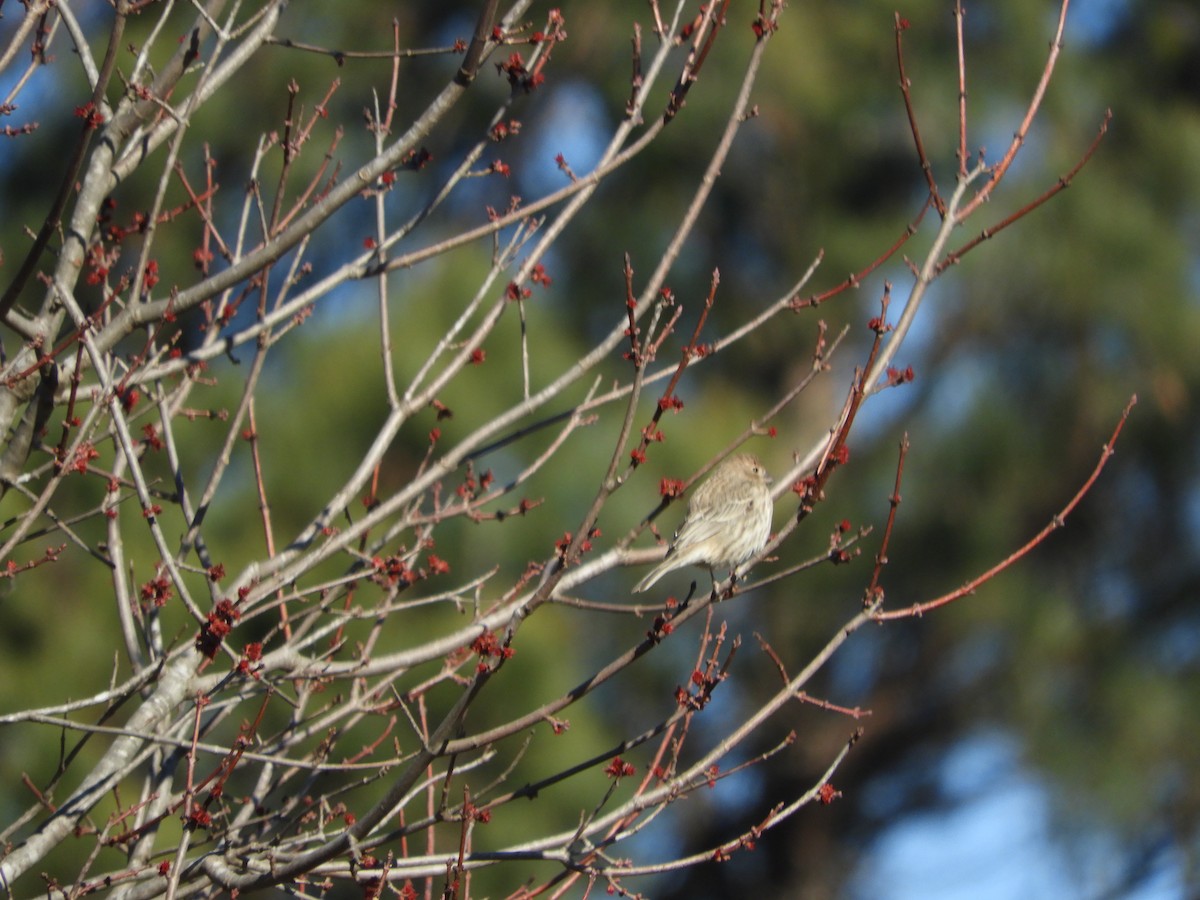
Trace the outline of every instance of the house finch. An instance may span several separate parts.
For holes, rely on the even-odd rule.
[[[769,538],[772,521],[772,500],[768,486],[771,480],[761,462],[751,454],[734,455],[722,462],[690,498],[685,518],[676,533],[664,559],[632,589],[635,593],[645,591],[668,572],[690,565],[703,565],[710,569],[727,568],[733,571],[760,550]]]

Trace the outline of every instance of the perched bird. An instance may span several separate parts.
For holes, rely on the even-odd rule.
[[[632,589],[635,593],[645,591],[667,573],[686,566],[701,565],[712,571],[717,568],[735,570],[765,546],[770,534],[772,519],[772,500],[768,486],[771,480],[761,462],[752,454],[739,454],[724,460],[690,498],[685,518],[676,533],[664,559]]]

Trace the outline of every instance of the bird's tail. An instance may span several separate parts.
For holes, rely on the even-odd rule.
[[[646,591],[651,587],[665,574],[668,569],[665,565],[661,565],[657,566],[636,584],[632,590],[635,593],[640,593]]]

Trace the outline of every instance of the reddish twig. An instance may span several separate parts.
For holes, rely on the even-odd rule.
[[[909,123],[918,157],[929,190],[929,194],[940,216],[945,216],[946,206],[939,192],[932,168],[924,147],[912,102],[910,87],[911,83],[905,71],[902,36],[903,32],[908,29],[910,23],[896,12],[895,17],[895,38],[897,61],[900,80],[899,84],[902,94]]]
[[[964,31],[963,25],[965,12],[962,6],[961,0],[956,0],[954,14],[956,29],[956,38],[958,74],[959,123],[958,172],[959,179],[966,179],[968,172],[967,129],[967,119],[966,100],[967,96]]]
[[[389,89],[387,111],[380,125],[384,133],[390,133],[394,115],[397,106],[398,84],[399,80],[401,51],[399,44],[400,40],[400,24],[398,18],[393,17],[392,21],[393,41],[393,63]]]
[[[876,557],[870,582],[864,594],[864,607],[869,608],[881,602],[883,593],[879,583],[883,568],[888,563],[887,552],[894,525],[897,510],[901,501],[900,491],[906,454],[909,448],[909,442],[907,432],[902,438],[900,444],[893,493],[889,500],[889,513]]]
[[[906,228],[899,238],[883,253],[864,268],[848,276],[844,281],[832,288],[821,293],[812,295],[806,298],[796,298],[791,305],[792,309],[798,311],[805,308],[818,306],[834,296],[850,288],[857,288],[863,279],[892,257],[917,231],[933,199],[932,193],[926,200],[917,216]]]
[[[1041,531],[1006,558],[975,578],[958,588],[938,598],[899,609],[875,613],[874,618],[880,621],[921,616],[925,613],[948,604],[972,593],[980,586],[989,581],[1021,559],[1046,539],[1051,533],[1064,526],[1066,518],[1077,506],[1092,488],[1114,451],[1114,446],[1137,400],[1135,394],[1126,405],[1108,442],[1104,445],[1099,459],[1089,476],[1066,505],[1061,509]]]
[[[987,201],[991,193],[1005,175],[1023,144],[1041,104],[1063,45],[1062,39],[1070,0],[1062,0],[1055,34],[1050,44],[1050,50],[1039,81],[1021,124],[1015,133],[1011,144],[1005,155],[997,165],[993,167],[990,178],[961,211],[958,217],[959,221],[966,219],[978,206]]]
[[[701,353],[699,337],[714,303],[717,289],[720,283],[720,271],[714,268],[710,282],[710,289],[690,339],[682,349],[680,362],[671,378],[661,395],[650,423],[643,428],[640,442],[632,452],[632,457],[635,465],[644,461],[646,448],[651,441],[662,441],[661,432],[656,429],[664,411],[669,408],[683,408],[675,395],[675,391],[684,371],[693,359]],[[656,349],[660,341],[651,345]],[[668,327],[674,324],[674,318]]]
[[[295,217],[307,209],[326,173],[330,162],[334,160],[337,148],[343,136],[343,129],[339,126],[335,130],[329,146],[321,163],[310,179],[307,187],[294,202],[291,209],[279,219],[278,214],[282,196],[285,175],[289,169],[288,161],[297,155],[302,145],[307,142],[317,121],[323,118],[329,102],[340,85],[340,80],[335,79],[321,102],[314,110],[307,125],[302,127],[299,134],[294,140],[285,136],[285,165],[280,177],[280,192],[276,199],[276,209],[272,219],[271,235],[277,234],[291,223]],[[288,126],[290,132],[290,114]]]
[[[249,426],[243,436],[250,444],[255,483],[259,501],[259,508],[263,527],[266,553],[268,560],[276,555],[274,540],[270,504],[266,491],[255,412],[255,405],[252,399],[247,410]],[[287,606],[282,589],[276,592],[279,603],[281,625],[286,639],[290,640],[292,635]]]
[[[791,489],[801,498],[796,517],[798,521],[803,520],[823,497],[824,488],[834,469],[848,460],[848,451],[846,444],[858,412],[867,395],[867,373],[872,371],[881,348],[883,336],[889,330],[886,324],[887,312],[890,301],[891,284],[885,281],[880,314],[874,321],[875,336],[865,364],[857,373],[839,419],[839,425],[834,431],[812,475],[796,483]]]
[[[221,237],[213,220],[212,199],[219,186],[212,177],[215,166],[209,145],[204,144],[205,172],[207,187],[203,194],[198,195],[191,185],[181,163],[176,162],[174,169],[192,205],[197,211],[204,225],[200,246],[193,253],[193,264],[204,278],[209,275],[209,264],[212,259],[211,241],[215,239],[223,256],[227,260],[232,259],[232,253]]]
[[[692,85],[698,80],[699,74],[721,28],[725,23],[730,0],[723,0],[719,13],[715,8],[715,3],[710,7],[702,7],[702,11],[695,22],[686,28],[680,42],[692,36],[693,42],[692,51],[670,95],[663,117],[664,123],[672,120],[682,108]]]
[[[983,230],[974,238],[955,250],[948,253],[935,269],[937,274],[954,265],[968,252],[1025,216],[1068,187],[1075,176],[1091,159],[1105,136],[1112,117],[1111,108],[1106,113],[1095,137],[1083,155],[1067,174],[1060,177],[1056,184],[1039,196],[993,226]]]

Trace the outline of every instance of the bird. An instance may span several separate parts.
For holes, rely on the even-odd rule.
[[[663,560],[633,588],[633,592],[644,592],[669,572],[691,565],[702,565],[710,570],[728,568],[732,573],[764,547],[770,535],[772,520],[771,480],[760,460],[752,454],[738,454],[723,461],[689,499],[687,512]]]

